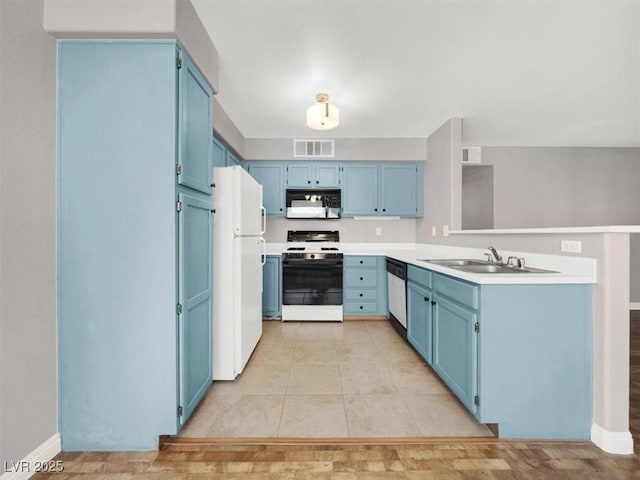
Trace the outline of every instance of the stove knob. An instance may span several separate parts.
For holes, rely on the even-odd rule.
[[[314,253],[313,255],[312,253],[310,256],[311,259],[314,259],[315,257]]]

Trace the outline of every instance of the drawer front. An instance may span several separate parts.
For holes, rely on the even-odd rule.
[[[343,310],[344,314],[356,315],[359,314],[377,314],[377,303],[345,303],[343,306]]]
[[[470,284],[463,281],[454,279],[450,277],[438,274],[433,274],[433,289],[440,294],[445,295],[463,305],[476,309],[478,308],[479,288],[477,285]]]
[[[432,288],[432,272],[428,270],[414,266],[415,265],[408,265],[408,279],[413,282],[417,283],[425,287]]]
[[[366,288],[373,288],[377,286],[377,270],[373,269],[353,268],[345,269],[345,287]]]
[[[344,299],[345,303],[366,303],[377,302],[378,294],[377,290],[352,289],[348,289],[344,291]]]
[[[377,267],[378,257],[374,256],[351,256],[349,255],[344,257],[344,265],[347,267]]]

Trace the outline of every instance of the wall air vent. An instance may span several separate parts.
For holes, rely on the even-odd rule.
[[[481,164],[481,147],[462,147],[462,164]]]
[[[295,139],[293,141],[293,155],[297,158],[330,158],[335,156],[335,147],[334,140],[317,140]]]

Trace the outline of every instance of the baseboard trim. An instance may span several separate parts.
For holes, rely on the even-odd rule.
[[[631,302],[630,305],[630,310],[640,310],[640,302]]]
[[[36,473],[37,466],[49,461],[53,459],[57,454],[61,452],[61,438],[58,432],[31,452],[16,464],[12,464],[10,459],[7,464],[3,464],[4,475],[0,476],[0,480],[17,480],[28,479]],[[13,471],[6,471],[8,469]]]
[[[615,432],[609,431],[596,424],[592,424],[591,433],[591,440],[594,444],[607,453],[627,455],[634,453],[633,437],[629,431],[623,432]]]

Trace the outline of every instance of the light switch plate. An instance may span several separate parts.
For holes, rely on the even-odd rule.
[[[445,237],[449,236],[449,226],[447,225],[443,225],[443,236]]]
[[[436,236],[437,234],[437,230],[436,226],[432,226],[432,236]]]
[[[576,240],[561,240],[561,251],[569,253],[582,253],[582,241]]]
[[[381,236],[382,231],[381,228],[382,227],[376,227],[376,236]]]

